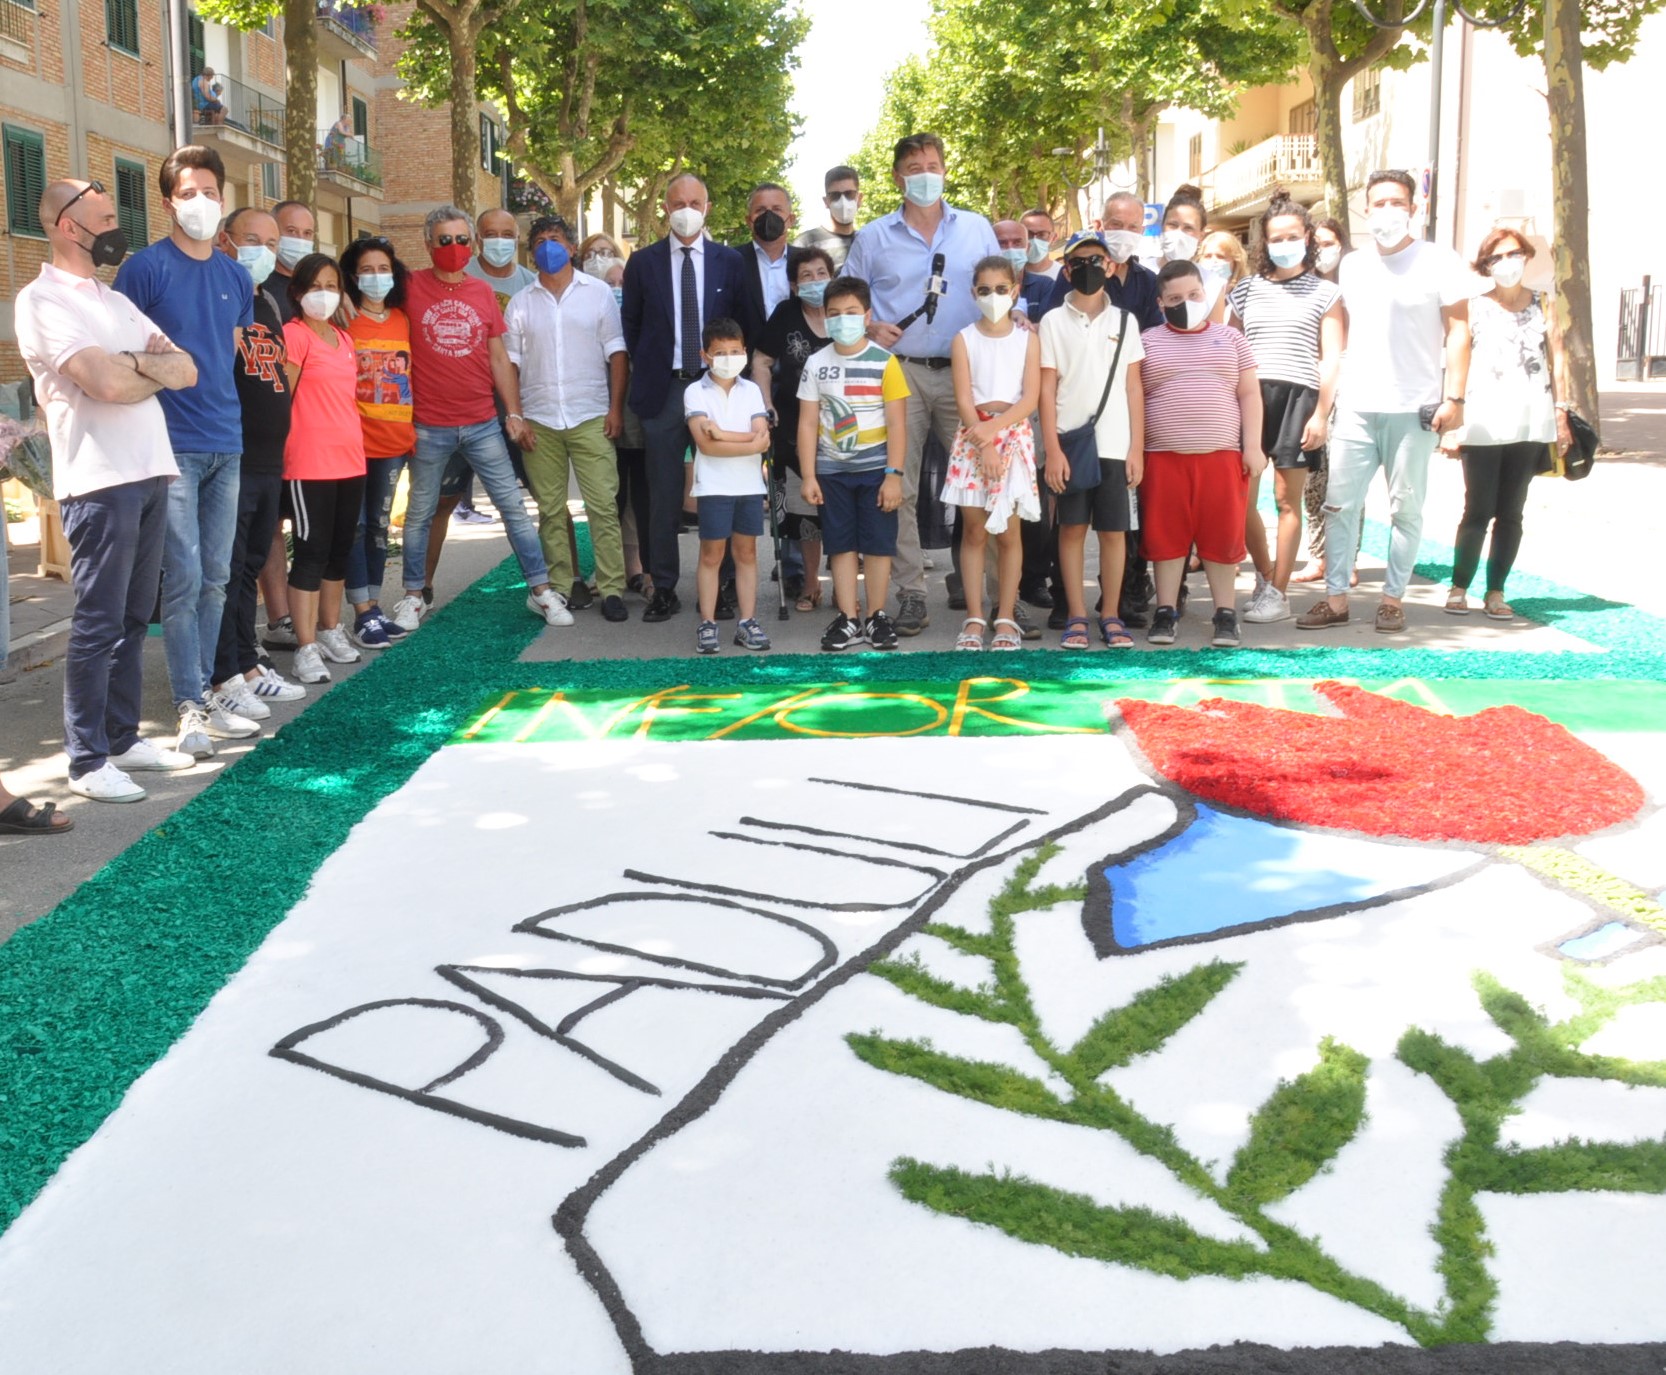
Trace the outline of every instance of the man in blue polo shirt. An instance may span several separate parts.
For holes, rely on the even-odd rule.
[[[237,517],[243,420],[235,380],[236,353],[243,327],[253,324],[253,282],[238,261],[214,250],[223,212],[224,165],[216,150],[188,145],[174,151],[160,166],[159,185],[173,222],[171,235],[126,259],[113,285],[196,362],[197,385],[159,394],[180,474],[169,487],[167,529],[162,563],[164,647],[180,727],[178,750],[202,759],[215,753],[212,739],[258,736],[259,727],[210,693]]]
[[[899,357],[908,385],[906,462],[894,574],[899,608],[894,623],[898,635],[915,636],[929,623],[925,597],[926,584],[915,514],[923,448],[928,431],[935,432],[946,451],[952,448],[959,421],[948,359],[953,335],[979,318],[972,289],[973,269],[980,259],[1000,252],[990,221],[974,212],[950,206],[943,199],[945,157],[943,144],[935,134],[919,133],[904,138],[895,145],[892,178],[905,200],[900,208],[858,231],[844,268],[845,274],[867,280],[873,300],[868,337]],[[942,255],[943,290],[929,319],[924,311],[935,255]]]

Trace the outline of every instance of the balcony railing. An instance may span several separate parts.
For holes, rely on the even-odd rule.
[[[343,137],[332,129],[319,131],[319,172],[324,173],[336,173],[380,189],[383,184],[383,172],[379,153],[370,148],[366,139],[359,136]]]
[[[374,54],[377,46],[375,33],[376,11],[371,7],[351,7],[329,3],[329,0],[319,0],[316,6],[316,16],[325,33],[363,52]]]
[[[0,40],[7,40],[26,47],[33,47],[34,8],[16,3],[12,0],[0,0]]]
[[[277,99],[227,77],[217,76],[214,81],[219,90],[219,101],[224,107],[223,113],[216,114],[196,107],[196,95],[192,95],[193,123],[200,130],[211,132],[217,128],[236,130],[281,150],[284,146],[285,105]]]
[[[1323,172],[1315,135],[1280,135],[1271,138],[1217,165],[1206,179],[1212,206],[1223,209],[1242,205],[1268,196],[1275,187],[1282,186],[1293,193],[1323,183]]]

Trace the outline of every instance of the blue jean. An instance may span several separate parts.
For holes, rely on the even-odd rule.
[[[71,579],[76,598],[65,661],[64,695],[65,745],[72,779],[99,770],[111,754],[122,754],[137,741],[142,695],[142,653],[155,600],[169,522],[169,479],[153,478],[99,490],[62,502],[62,520],[71,551]]]
[[[379,602],[386,563],[391,509],[399,475],[407,460],[407,456],[368,459],[363,501],[355,541],[347,562],[346,595],[348,603]]]
[[[416,448],[410,462],[410,490],[403,540],[403,579],[406,590],[416,594],[425,584],[429,531],[439,500],[441,480],[453,455],[461,452],[486,488],[503,519],[508,537],[529,587],[548,583],[548,571],[539,542],[536,525],[526,513],[501,428],[495,419],[459,427],[416,426]]]
[[[172,482],[168,494],[167,536],[162,560],[164,645],[175,707],[191,702],[202,704],[211,679],[222,620],[237,520],[241,454],[182,452],[174,454],[181,475]]]
[[[1385,596],[1402,599],[1413,571],[1420,542],[1429,463],[1439,436],[1420,425],[1417,413],[1370,413],[1349,411],[1338,407],[1332,427],[1329,448],[1329,477],[1324,504],[1327,593],[1345,598],[1357,555],[1362,512],[1372,477],[1381,468],[1388,486],[1392,527],[1383,590]]]

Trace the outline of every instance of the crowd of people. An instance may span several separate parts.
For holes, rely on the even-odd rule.
[[[760,184],[746,203],[751,240],[732,248],[709,237],[707,186],[686,172],[665,190],[666,236],[632,251],[547,213],[523,237],[514,215],[439,207],[426,217],[418,268],[388,238],[360,236],[338,258],[317,251],[312,213],[300,202],[225,210],[224,168],[212,148],[180,147],[160,165],[171,234],[130,254],[112,198],[97,181],[54,181],[39,206],[53,259],[16,300],[17,337],[47,419],[77,602],[65,668],[65,738],[72,792],[108,802],[143,798],[135,773],[188,768],[345,665],[419,631],[449,524],[470,516],[476,478],[491,497],[525,579],[527,610],[557,628],[593,606],[603,619],[665,621],[680,613],[681,532],[697,528],[695,651],[718,653],[727,621],[740,648],[771,648],[759,612],[759,538],[775,535],[780,593],[808,615],[822,608],[824,559],[834,608],[823,650],[891,649],[930,625],[922,526],[949,525],[955,649],[1014,651],[1043,633],[1025,607],[1044,610],[1064,649],[1177,642],[1192,570],[1202,570],[1212,602],[1208,644],[1241,643],[1236,573],[1247,556],[1256,580],[1241,619],[1254,625],[1292,618],[1291,584],[1322,577],[1323,593],[1295,621],[1304,632],[1345,625],[1367,489],[1382,470],[1393,525],[1375,630],[1400,633],[1436,445],[1462,461],[1467,497],[1448,611],[1462,615],[1491,528],[1483,614],[1502,620],[1528,483],[1553,442],[1568,443],[1566,365],[1548,313],[1521,281],[1534,246],[1513,229],[1489,232],[1473,263],[1411,235],[1415,186],[1406,172],[1374,172],[1364,192],[1370,244],[1350,253],[1346,227],[1278,196],[1243,242],[1210,226],[1201,194],[1183,186],[1167,204],[1151,267],[1140,198],[1113,194],[1092,226],[1062,238],[1044,208],[992,221],[944,200],[945,146],[932,133],[899,141],[891,175],[901,206],[856,229],[864,190],[849,166],[826,174],[827,226],[799,233],[787,190]],[[180,725],[173,748],[139,736],[140,655],[160,584],[166,665]],[[402,471],[409,476],[396,585],[386,588],[394,498]],[[568,502],[576,492],[586,512],[595,577],[581,577]],[[1279,519],[1270,545],[1256,497],[1269,464]],[[1090,613],[1085,569],[1089,528],[1098,542],[1098,590]],[[1315,566],[1296,573],[1305,523]]]

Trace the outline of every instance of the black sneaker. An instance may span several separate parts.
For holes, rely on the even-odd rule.
[[[1241,635],[1236,612],[1229,608],[1219,608],[1214,612],[1211,646],[1236,648],[1241,645]]]
[[[586,583],[581,578],[575,578],[567,598],[567,604],[570,610],[582,610],[590,608],[594,603],[594,594]]]
[[[1055,603],[1054,595],[1045,583],[1020,587],[1019,599],[1037,609],[1050,609]]]
[[[868,618],[865,628],[866,639],[874,649],[884,651],[898,648],[898,630],[890,617],[881,609]]]
[[[1160,605],[1152,612],[1152,623],[1147,635],[1148,643],[1156,645],[1169,645],[1175,642],[1178,616],[1174,608]]]
[[[1063,630],[1066,626],[1069,615],[1067,603],[1064,598],[1060,597],[1055,600],[1047,618],[1047,627],[1052,630]]]
[[[907,637],[916,636],[930,624],[925,597],[920,594],[904,592],[898,596],[899,611],[894,623],[895,633]]]
[[[959,573],[951,572],[945,576],[945,584],[947,592],[947,604],[949,609],[958,610],[967,610],[967,603],[962,579]]]
[[[1014,611],[1014,619],[1020,627],[1021,638],[1025,641],[1036,641],[1042,637],[1042,629],[1034,623],[1028,613],[1022,600],[1015,602]]]
[[[867,642],[861,622],[847,617],[839,612],[822,636],[821,643],[822,650],[828,652],[840,652],[859,648]]]
[[[605,620],[616,623],[626,621],[628,617],[628,611],[622,598],[616,595],[609,595],[602,600],[602,614]]]
[[[421,597],[424,607],[430,607],[433,605],[434,596],[432,586],[428,585],[421,588]]]
[[[720,621],[732,620],[736,618],[738,602],[738,596],[735,584],[731,582],[725,582],[720,586],[715,613],[716,619]]]
[[[674,592],[656,588],[653,593],[643,613],[642,620],[649,623],[665,621],[680,610],[680,602]]]

